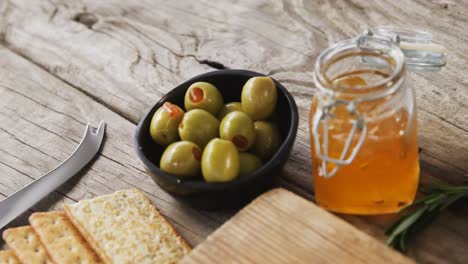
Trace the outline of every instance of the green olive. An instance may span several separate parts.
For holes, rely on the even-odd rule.
[[[230,141],[216,138],[210,141],[205,148],[203,152],[202,159],[202,174],[206,182],[225,182],[230,181],[234,179],[238,176],[240,167],[239,160],[239,154],[234,144]]]
[[[196,82],[191,85],[185,93],[184,104],[187,111],[194,109],[202,109],[207,111],[214,115],[216,115],[223,106],[224,102],[223,97],[215,86],[209,83],[205,82]]]
[[[202,152],[200,148],[195,144],[191,142],[187,141],[181,141],[170,144],[165,150],[161,158],[160,162],[160,166],[161,170],[174,175],[182,177],[193,177],[199,175],[200,170],[201,166],[201,160]]]
[[[264,121],[256,121],[254,124],[256,136],[256,139],[252,147],[251,151],[262,159],[262,160],[267,161],[270,157],[274,155],[279,146],[280,141],[280,137],[279,132],[276,126],[270,122]]]
[[[173,142],[179,140],[178,127],[184,115],[184,111],[176,105],[172,104],[168,102],[165,102],[162,107],[157,110],[153,116],[150,125],[150,134],[153,140],[157,143],[163,146],[166,146]]]
[[[259,169],[262,165],[262,161],[256,156],[252,154],[243,152],[244,153],[239,153],[240,169],[239,176],[244,176],[252,173]]]
[[[273,80],[269,77],[253,77],[248,80],[245,84],[242,90],[241,98],[241,102],[243,110],[254,120],[262,120],[268,118],[273,112],[276,106],[277,100],[277,89]]]
[[[223,121],[221,120],[228,114],[234,111],[239,111],[243,112],[243,110],[240,102],[232,102],[223,106],[223,108],[218,112],[217,117],[219,121]]]
[[[202,148],[212,139],[218,137],[219,122],[213,115],[208,112],[204,110],[198,109],[194,109],[187,112],[184,116],[180,124],[178,129],[181,140],[189,141],[193,142]]]
[[[239,151],[246,151],[251,147],[255,140],[255,136],[254,123],[250,117],[246,113],[238,111],[235,111],[228,114],[223,119],[220,125],[219,130],[220,138],[232,141],[235,145]]]

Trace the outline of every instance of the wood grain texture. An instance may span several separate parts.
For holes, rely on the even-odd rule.
[[[255,200],[218,229],[181,261],[182,264],[197,263],[203,264],[228,263],[350,263],[415,263],[397,252],[390,249],[375,239],[358,230],[354,227],[310,202],[284,189],[278,188],[264,194]]]
[[[8,196],[28,183],[52,169],[74,151],[81,137],[87,121],[97,126],[99,120],[104,119],[107,123],[105,141],[99,157],[82,173],[73,178],[63,186],[32,208],[32,211],[47,211],[61,208],[61,203],[70,203],[123,189],[135,187],[143,191],[169,220],[192,245],[196,245],[230,216],[232,212],[199,212],[179,203],[155,184],[143,169],[133,150],[132,137],[135,129],[134,125],[90,98],[5,48],[0,47],[0,119],[1,124],[0,129],[0,171],[2,176],[0,183],[2,196]],[[25,223],[24,216],[20,223]]]
[[[132,186],[142,189],[150,195],[162,212],[172,220],[191,244],[195,245],[230,216],[232,212],[211,213],[194,211],[181,205],[151,182],[131,149],[131,138],[135,124],[148,108],[175,85],[197,74],[222,68],[243,68],[270,74],[284,84],[295,97],[300,113],[300,122],[297,140],[279,183],[311,200],[312,184],[307,124],[309,105],[315,90],[311,74],[316,55],[333,42],[356,35],[368,26],[387,25],[426,29],[434,34],[436,41],[448,47],[448,66],[440,73],[410,73],[418,98],[422,175],[422,183],[438,181],[459,182],[460,176],[468,172],[468,96],[466,71],[468,66],[468,47],[464,44],[468,38],[467,1],[366,1],[362,0],[292,1],[245,0],[237,1],[133,1],[115,0],[111,2],[90,0],[74,1],[52,0],[2,0],[0,4],[0,39],[7,48],[38,66],[33,66],[11,53],[2,50],[0,79],[9,89],[0,86],[1,122],[0,171],[4,176],[0,182],[0,193],[5,196],[52,168],[72,151],[81,134],[83,122],[105,119],[117,125],[110,128],[103,153],[87,172],[48,197],[32,210],[53,208],[58,201],[71,201],[107,193]],[[409,254],[420,262],[463,263],[468,259],[468,231],[462,223],[468,219],[468,215],[448,212],[413,242]],[[349,222],[373,236],[383,239],[382,229],[389,223],[370,217],[341,216]],[[432,238],[437,238],[445,243],[435,243]]]
[[[468,82],[464,74],[467,68],[467,48],[461,44],[468,36],[464,29],[468,27],[468,22],[460,10],[468,10],[468,4],[456,1],[446,2],[409,1],[396,3],[392,1],[259,1],[196,1],[113,1],[111,5],[105,2],[90,0],[68,2],[57,0],[51,1],[5,0],[2,6],[3,22],[0,26],[6,44],[11,48],[135,123],[154,102],[178,83],[197,74],[223,67],[250,69],[270,74],[285,84],[293,94],[299,106],[301,120],[298,139],[283,177],[311,191],[309,151],[307,121],[307,115],[314,88],[311,74],[316,56],[333,42],[354,36],[367,27],[386,25],[426,29],[434,34],[436,40],[448,48],[448,66],[441,73],[423,73],[411,74],[412,84],[417,91],[423,168],[430,167],[435,163],[445,172],[437,176],[456,183],[459,174],[468,173],[468,110],[465,102],[468,97],[468,91],[464,88]]]

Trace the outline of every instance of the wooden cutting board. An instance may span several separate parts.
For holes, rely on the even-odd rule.
[[[256,199],[208,237],[206,241],[195,248],[181,263],[185,264],[192,263],[214,264],[221,263],[375,263],[414,263],[413,261],[383,244],[330,213],[310,202],[284,189],[274,189]]]

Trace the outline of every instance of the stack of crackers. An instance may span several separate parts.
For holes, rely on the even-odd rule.
[[[19,263],[61,264],[122,263],[176,263],[190,251],[190,247],[171,225],[164,219],[144,194],[135,189],[114,192],[114,194],[102,196],[69,205],[64,205],[64,211],[37,213],[32,214],[29,219],[31,225],[4,230],[3,238],[10,249],[0,251],[0,263],[14,264]]]

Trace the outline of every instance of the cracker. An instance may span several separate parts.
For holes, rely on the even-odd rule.
[[[57,212],[34,213],[30,216],[29,221],[34,230],[47,251],[50,257],[55,263],[84,264],[92,264],[101,263],[95,253],[86,242],[79,232],[67,218],[64,212],[55,211]]]
[[[89,200],[83,200],[75,204],[64,206],[65,211],[70,219],[97,253],[104,263],[175,263],[183,257],[190,251],[190,247],[157,210],[147,198],[137,189],[118,191],[113,194],[99,197]]]
[[[20,262],[14,253],[13,250],[4,250],[0,251],[0,263],[3,264],[21,264]]]
[[[5,230],[3,234],[3,238],[7,244],[14,252],[17,257],[21,263],[28,264],[53,264],[41,242],[31,226],[24,226],[22,227],[12,228]]]

